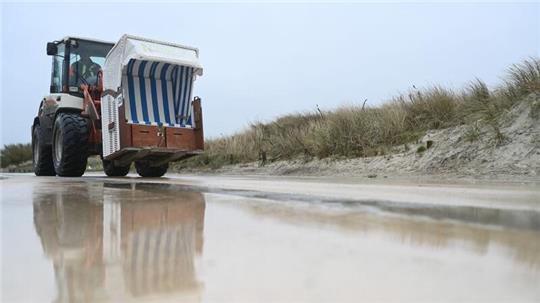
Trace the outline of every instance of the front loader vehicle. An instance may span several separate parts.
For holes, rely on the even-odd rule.
[[[196,77],[202,75],[202,68],[198,60],[198,50],[190,47],[125,35],[116,44],[95,40],[71,37],[47,44],[47,54],[53,57],[50,94],[43,98],[32,127],[33,165],[35,174],[39,176],[57,175],[62,176],[80,176],[85,172],[88,155],[101,155],[105,173],[109,176],[126,176],[133,162],[139,175],[146,177],[159,177],[165,174],[170,162],[185,159],[202,152],[204,146],[200,98],[192,98],[192,88]]]
[[[99,114],[90,116],[86,107],[91,106],[99,113],[100,101],[100,91],[98,78],[100,66],[104,64],[106,56],[115,43],[72,37],[67,37],[59,41],[55,41],[47,44],[47,55],[52,56],[51,82],[49,95],[45,96],[41,102],[37,115],[32,126],[33,166],[36,176],[49,176],[57,174],[61,176],[79,176],[83,174],[86,168],[88,155],[101,154],[101,142]],[[82,62],[83,58],[91,62]],[[92,72],[87,68],[92,66]]]

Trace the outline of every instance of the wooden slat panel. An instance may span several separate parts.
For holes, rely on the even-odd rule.
[[[181,128],[170,128],[166,128],[167,148],[173,148],[189,150],[195,150],[195,140],[194,133],[193,129]]]
[[[130,147],[132,146],[131,125],[127,124],[125,118],[125,106],[123,105],[119,107],[118,112],[119,119],[118,124],[119,122],[120,143],[120,147],[121,149],[125,147]]]
[[[131,132],[132,130],[132,141],[133,147],[155,147],[164,146],[165,140],[163,136],[158,136],[158,127],[156,126],[136,125],[132,125]]]
[[[193,102],[194,118],[195,122],[194,139],[195,149],[202,150],[204,149],[204,144],[203,125],[202,114],[201,101],[199,98],[195,98]]]

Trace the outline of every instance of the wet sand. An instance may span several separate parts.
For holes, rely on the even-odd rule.
[[[540,188],[535,185],[489,184],[445,184],[409,182],[382,182],[360,183],[350,179],[193,177],[179,176],[156,180],[137,178],[104,178],[98,174],[77,178],[40,178],[28,175],[6,175],[0,180],[2,209],[2,302],[314,302],[403,301],[469,301],[540,302]]]

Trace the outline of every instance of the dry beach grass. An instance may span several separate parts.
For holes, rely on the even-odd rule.
[[[531,116],[538,118],[540,111],[540,104],[537,98],[526,98],[532,94],[540,94],[540,58],[530,58],[510,67],[501,85],[491,90],[485,83],[477,78],[459,92],[437,86],[421,90],[413,89],[386,102],[379,106],[352,105],[344,106],[332,111],[316,111],[283,116],[269,123],[253,123],[246,129],[233,135],[207,140],[205,153],[198,157],[176,164],[175,169],[204,168],[215,169],[227,165],[258,161],[260,167],[273,162],[300,158],[307,162],[312,160],[330,158],[352,158],[378,156],[392,153],[396,146],[402,146],[407,150],[411,144],[417,143],[428,131],[460,126],[465,127],[465,139],[471,142],[479,140],[480,133],[483,138],[488,137],[489,144],[496,146],[504,143],[507,139],[501,130],[502,117],[519,104],[525,102],[530,109]],[[422,152],[430,147],[429,141],[425,147],[418,147],[418,152]]]

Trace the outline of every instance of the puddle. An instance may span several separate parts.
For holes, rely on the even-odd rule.
[[[35,179],[31,184],[4,183],[2,201],[2,301],[89,302],[196,302],[235,301],[251,302],[302,301],[494,301],[537,301],[540,297],[540,235],[538,214],[534,212],[461,207],[441,207],[372,201],[323,199],[302,195],[286,195],[248,191],[231,191],[181,185],[156,183],[61,181],[57,179]]]
[[[106,182],[103,186],[113,188],[123,188],[153,190],[160,190],[164,189],[191,192],[200,192],[231,195],[249,198],[259,198],[288,203],[302,202],[340,208],[347,211],[368,212],[376,211],[388,214],[423,217],[435,220],[449,220],[466,223],[480,224],[540,231],[540,212],[532,210],[522,210],[502,209],[467,206],[449,206],[420,203],[402,203],[398,202],[354,199],[337,199],[298,194],[286,194],[256,191],[219,189],[200,186],[191,186],[179,184],[164,184],[139,182],[135,183],[119,182]]]

